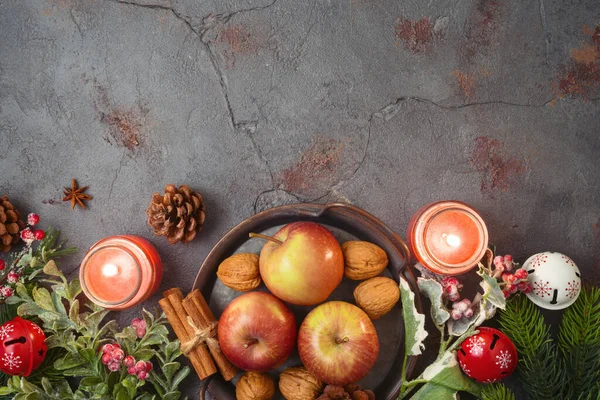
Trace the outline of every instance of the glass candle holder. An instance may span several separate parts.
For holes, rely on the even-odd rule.
[[[408,230],[409,245],[417,261],[425,267],[438,274],[453,275],[461,274],[475,267],[484,255],[488,245],[488,232],[485,223],[479,214],[472,208],[464,203],[456,201],[441,201],[421,208],[411,219]]]
[[[143,238],[133,235],[109,236],[94,244],[86,254],[82,262],[79,275],[83,291],[90,300],[106,309],[121,310],[147,300],[158,288],[162,277],[162,265],[159,254],[153,245]]]

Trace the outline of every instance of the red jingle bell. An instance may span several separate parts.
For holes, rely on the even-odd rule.
[[[458,360],[461,368],[466,375],[478,382],[485,383],[492,383],[509,376],[516,368],[518,361],[518,357],[516,348],[512,341],[504,334],[500,331],[496,329],[487,327],[478,327],[479,333],[469,337],[462,343],[460,348],[457,353]]]
[[[40,327],[36,323],[17,317],[0,326],[0,371],[10,375],[29,376],[34,369],[38,368],[46,357],[47,347],[45,342],[46,336]]]

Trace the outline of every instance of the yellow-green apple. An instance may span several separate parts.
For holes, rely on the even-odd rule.
[[[341,247],[331,232],[324,227],[314,222],[301,221],[288,224],[283,227],[272,237],[267,237],[263,235],[250,234],[254,237],[261,237],[268,240],[261,250],[259,262],[261,276],[268,289],[277,297],[292,304],[308,306],[324,302],[340,283],[344,272],[344,262]]]
[[[236,367],[249,371],[264,372],[284,362],[290,355],[295,345],[296,333],[296,324],[295,317],[285,304],[270,293],[258,292],[250,292],[236,298],[225,308],[218,322],[218,342],[223,353]]]
[[[366,376],[375,363],[379,352],[379,341],[374,325],[364,311],[352,304],[340,301],[330,301],[315,308],[306,316],[300,327],[298,335],[298,352],[305,367],[319,379],[329,384],[342,385],[356,382]]]

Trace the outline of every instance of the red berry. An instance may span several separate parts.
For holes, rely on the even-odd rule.
[[[138,373],[142,371],[146,372],[146,367],[147,369],[146,363],[143,361],[138,361],[135,365],[135,369]]]
[[[37,214],[33,213],[30,213],[27,217],[27,221],[28,225],[33,226],[34,226],[38,223],[39,223],[40,218]]]
[[[22,240],[26,242],[31,241],[33,241],[35,238],[34,234],[31,230],[30,228],[25,228],[25,229],[21,231],[20,236]]]
[[[516,293],[518,289],[517,290],[517,285],[512,284],[508,284],[507,286],[506,284],[505,290],[512,294]]]
[[[460,295],[457,291],[456,293],[449,295],[448,298],[451,301],[455,302],[459,300],[460,300]]]
[[[465,299],[462,300],[462,302],[466,304],[467,307],[470,307],[471,306],[471,302],[470,300],[465,298]]]
[[[106,353],[104,353],[102,357],[102,363],[106,365],[110,363],[113,360],[110,354]]]
[[[45,232],[42,230],[36,230],[34,234],[35,239],[39,241],[45,238]]]
[[[512,255],[505,255],[504,257],[504,261],[507,262],[512,262],[513,260],[513,259]]]
[[[503,275],[502,273],[502,280],[505,282],[510,283],[514,283],[517,279],[517,277],[513,274],[508,273],[504,273]]]
[[[519,280],[526,279],[527,279],[528,275],[527,271],[521,268],[521,269],[516,270],[514,274]]]
[[[148,374],[144,371],[141,371],[137,373],[137,377],[141,380],[145,380],[146,379]]]
[[[116,348],[110,353],[114,360],[119,361],[119,362],[123,360],[125,355],[123,350],[119,348]]]
[[[472,308],[468,308],[468,309],[464,311],[463,315],[467,318],[471,318],[472,317],[474,312],[473,312]]]
[[[444,287],[451,286],[457,286],[459,283],[457,279],[453,277],[446,277],[442,280],[442,284]]]
[[[134,358],[130,355],[128,356],[126,356],[123,360],[124,365],[129,368],[134,366],[136,362]]]
[[[524,293],[529,293],[532,291],[532,287],[529,283],[525,282],[522,282],[518,284],[518,290],[519,290]]]
[[[497,266],[502,265],[504,261],[504,257],[500,256],[496,256],[493,261],[494,265]]]
[[[12,287],[8,286],[2,286],[4,287],[0,288],[0,295],[6,298],[10,297],[14,294],[14,290]]]
[[[120,368],[120,362],[116,362],[114,361],[108,364],[108,369],[113,372],[118,371]]]
[[[150,361],[146,361],[146,370],[149,374],[150,371],[152,371],[153,367],[152,363]]]
[[[143,328],[137,328],[136,331],[136,336],[141,339],[142,338],[145,336],[146,332],[147,331]]]
[[[510,293],[505,289],[503,289],[502,292],[505,298],[506,298],[510,297]]]
[[[459,301],[452,304],[453,309],[459,311],[460,313],[464,313],[468,308],[468,305],[463,301]]]
[[[112,344],[104,344],[101,349],[103,353],[112,353],[112,352],[115,348],[116,347]]]
[[[453,320],[457,320],[461,319],[462,315],[462,312],[458,310],[452,310],[451,315],[451,316]]]
[[[4,270],[6,265],[5,261],[0,259],[0,270]]]
[[[135,367],[129,367],[128,369],[128,373],[131,375],[136,375],[137,373]]]
[[[10,283],[15,283],[19,280],[20,276],[19,274],[13,271],[11,271],[7,276],[7,282]]]

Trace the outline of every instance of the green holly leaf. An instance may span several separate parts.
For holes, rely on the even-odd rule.
[[[423,341],[427,337],[428,333],[425,329],[425,316],[417,311],[414,302],[415,296],[406,280],[401,277],[400,280],[400,286],[405,332],[405,354],[410,355],[416,355],[421,354],[421,350],[424,349]]]
[[[498,308],[504,310],[506,306],[506,300],[498,283],[496,279],[490,276],[481,269],[477,272],[482,278],[480,285],[484,291],[483,297],[493,305]]]
[[[429,400],[433,399],[438,400],[457,400],[457,393],[455,390],[442,386],[431,383],[426,383],[416,392],[412,395],[411,400]]]
[[[175,374],[171,383],[171,390],[174,391],[178,388],[179,384],[187,377],[191,370],[188,366],[184,366],[180,371]]]
[[[4,387],[0,387],[0,396],[3,396],[8,395],[15,392],[12,388],[5,386]]]
[[[178,362],[169,362],[171,363],[164,364],[161,368],[168,382],[169,381],[170,382],[172,378],[176,371],[180,368],[181,364]]]
[[[178,400],[181,396],[181,392],[177,391],[173,391],[175,392],[170,392],[165,394],[163,398],[163,400]]]
[[[445,307],[443,301],[443,289],[441,284],[436,279],[426,279],[419,277],[417,281],[420,292],[424,294],[430,301],[431,305],[431,315],[434,322],[437,326],[443,326],[450,317],[450,314]]]
[[[425,369],[423,373],[423,379],[428,380],[430,384],[440,386],[450,390],[454,393],[458,391],[466,391],[480,398],[481,386],[468,378],[462,373],[457,361],[455,352],[446,351],[438,360]],[[425,399],[430,397],[420,397]]]
[[[47,262],[43,268],[43,272],[47,275],[51,276],[64,277],[62,273],[58,268],[54,260],[51,260]]]

